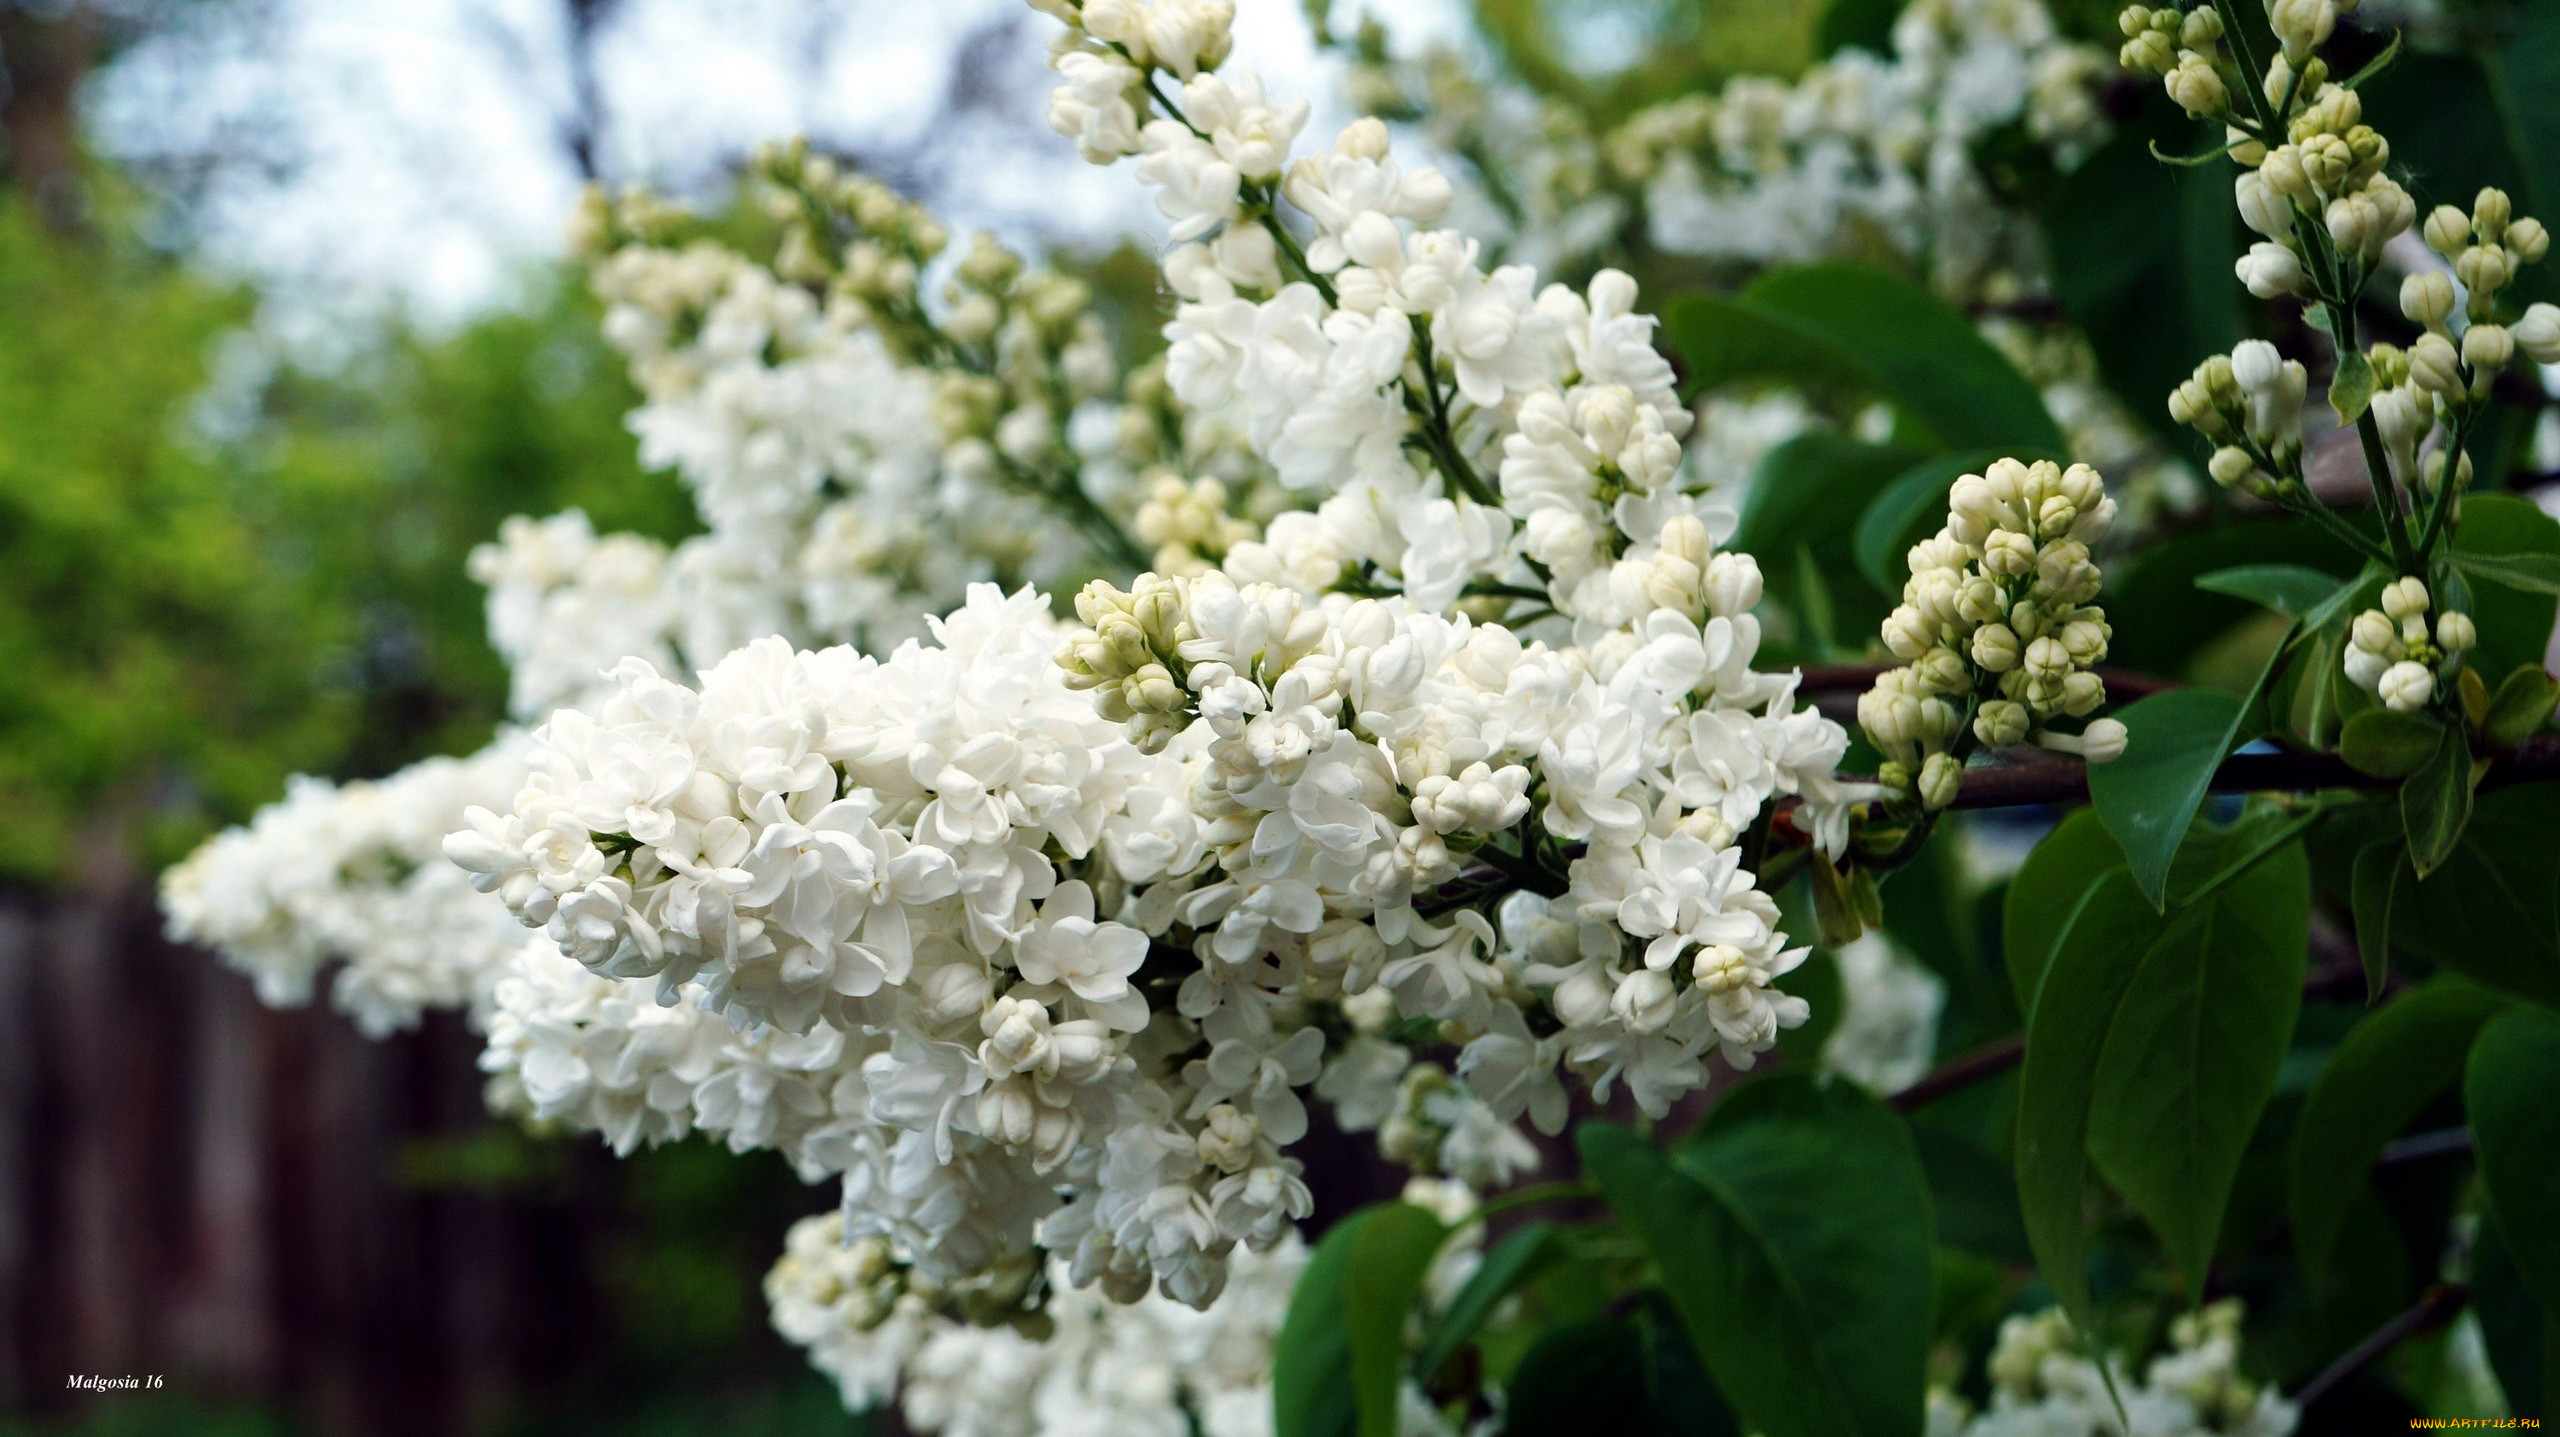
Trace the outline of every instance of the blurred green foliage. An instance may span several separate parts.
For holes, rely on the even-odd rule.
[[[634,399],[577,286],[553,279],[535,304],[440,337],[394,323],[324,372],[288,367],[243,376],[218,358],[254,315],[252,296],[205,281],[106,222],[84,231],[56,230],[17,193],[0,198],[0,673],[0,802],[14,819],[0,878],[51,883],[130,844],[155,865],[277,795],[287,772],[376,775],[424,754],[476,748],[503,710],[504,670],[482,640],[479,591],[465,575],[465,555],[509,514],[584,505],[599,524],[675,537],[690,525],[690,506],[672,479],[641,475],[621,418]]]

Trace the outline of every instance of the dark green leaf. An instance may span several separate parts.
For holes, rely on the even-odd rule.
[[[1758,380],[1820,388],[1875,390],[1882,384],[1871,369],[1825,335],[1741,298],[1693,292],[1673,300],[1667,314],[1666,339],[1685,364],[1688,380],[1698,391],[1712,390],[1737,381]]]
[[[1909,468],[1873,497],[1857,521],[1853,549],[1859,571],[1886,597],[1899,600],[1907,573],[1907,553],[1911,546],[1934,533],[1946,522],[1948,492],[1956,479],[1968,473],[1977,473],[1999,457],[2035,458],[2040,456],[2012,450],[1984,450],[1936,458]]]
[[[2560,1313],[2560,1011],[2520,1004],[2490,1021],[2472,1047],[2463,1087],[2482,1181],[2500,1235],[2525,1285],[2548,1316]]]
[[[1738,1089],[1668,1158],[1623,1127],[1589,1122],[1578,1135],[1584,1162],[1616,1213],[1652,1256],[1710,1373],[1746,1425],[1774,1437],[1912,1437],[1920,1431],[1930,1319],[1930,1223],[1926,1182],[1906,1127],[1872,1098],[1848,1085],[1781,1074]]]
[[[1950,1130],[1928,1123],[1918,1123],[1911,1128],[1930,1188],[1939,1241],[2006,1264],[2027,1264],[2033,1261],[2021,1214],[2016,1187],[2006,1164],[1974,1142]]]
[[[1501,1301],[1563,1253],[1563,1242],[1556,1228],[1545,1221],[1534,1221],[1516,1230],[1491,1249],[1434,1324],[1413,1365],[1415,1375],[1427,1383],[1474,1336]]]
[[[1273,1357],[1275,1430],[1279,1437],[1346,1437],[1395,1432],[1399,1388],[1405,1366],[1404,1331],[1424,1274],[1448,1230],[1428,1211],[1406,1203],[1385,1203],[1362,1209],[1341,1220],[1320,1242],[1300,1277]]]
[[[2538,192],[2535,173],[2518,153],[2517,141],[2531,133],[2531,121],[2518,125],[2517,85],[2496,75],[2500,64],[2493,53],[2404,51],[2391,68],[2359,87],[2365,121],[2390,138],[2395,171],[2408,174],[2421,217],[2438,203],[2454,203],[2467,213],[2479,188],[2493,185],[2509,191],[2518,214],[2548,214],[2555,196]],[[2519,276],[2523,293],[2508,292],[2515,299],[2548,298],[2546,266],[2527,266]],[[2550,65],[2510,41],[2502,53],[2515,56],[2526,75],[2538,67],[2544,80],[2554,79]],[[2528,3],[2499,7],[2499,24],[2519,22],[2539,7]],[[2549,96],[2534,96],[2544,119],[2551,115]]]
[[[2474,1241],[2472,1267],[2472,1309],[2478,1314],[2489,1361],[2507,1400],[2511,1416],[2560,1418],[2551,1401],[2560,1399],[2560,1318],[2544,1313],[2526,1287],[2491,1218],[2482,1222]]]
[[[2064,452],[2064,441],[2035,388],[1977,331],[1969,319],[1922,288],[1878,269],[1853,263],[1827,263],[1767,272],[1746,288],[1737,302],[1803,335],[1816,336],[1872,374],[1875,387],[1949,449],[1999,449],[2045,453]]]
[[[2481,643],[2470,661],[2487,673],[2504,673],[2521,664],[2541,662],[2552,635],[2560,598],[2496,585],[2476,585],[2469,608],[2477,626]],[[2453,545],[2457,563],[2466,566],[2478,559],[2560,553],[2560,524],[2529,501],[2514,494],[2466,494]]]
[[[2089,779],[2093,807],[2121,846],[2142,892],[2157,906],[2164,902],[2170,865],[2220,763],[2242,737],[2240,729],[2252,705],[2221,691],[2184,688],[2151,695],[2117,714],[2129,733],[2126,751],[2114,761],[2090,766]]]
[[[2372,842],[2357,852],[2351,875],[2351,910],[2361,961],[2367,981],[2367,1002],[2379,998],[2388,976],[2391,916],[2399,887],[2408,871],[2404,842],[2397,838]]]
[[[2560,812],[2560,785],[2546,783],[2505,788],[2477,798],[2471,820],[2445,862],[2422,882],[2401,884],[2391,917],[2396,946],[2487,986],[2548,1003],[2560,1004],[2560,843],[2552,842],[2552,815]]]
[[[2040,1269],[2064,1311],[2085,1332],[2098,1331],[2088,1285],[2084,1208],[2091,1109],[2102,1048],[2121,1003],[2146,957],[2170,926],[2141,893],[2128,869],[2117,868],[2091,888],[2075,907],[2029,1017],[2018,1095],[2016,1169],[2022,1215]]]
[[[2089,1121],[2089,1149],[2099,1168],[2160,1235],[2192,1292],[2203,1280],[2249,1137],[2273,1089],[2292,1036],[2307,958],[2310,891],[2308,859],[2296,843],[2275,852],[2195,905],[2179,908],[2122,995],[2099,1058]],[[2075,961],[2077,943],[2066,938],[2056,963]]]
[[[1433,1214],[1417,1205],[1398,1202],[1374,1209],[1355,1237],[1343,1289],[1343,1318],[1350,1344],[1351,1373],[1359,1437],[1396,1437],[1401,1384],[1407,1366],[1405,1332],[1431,1261],[1448,1235],[1448,1228]]]
[[[1296,1284],[1273,1357],[1275,1437],[1354,1437],[1359,1427],[1354,1391],[1351,1335],[1346,1321],[1348,1277],[1359,1232],[1382,1207],[1357,1210],[1334,1225],[1317,1245]]]
[[[2537,553],[2503,556],[2457,553],[2452,558],[2455,567],[2470,577],[2481,579],[2518,591],[2560,596],[2560,554]]]
[[[2297,619],[2313,612],[2339,592],[2341,585],[2337,576],[2305,565],[2278,563],[2236,566],[2208,573],[2194,580],[2198,588],[2245,599]]]
[[[1899,8],[1897,0],[1831,0],[1822,11],[1815,38],[1817,56],[1826,58],[1844,48],[1861,48],[1883,57],[1893,55],[1892,30]]]
[[[2152,157],[2151,147],[2192,154],[2222,140],[2219,129],[2188,119],[2153,88],[2140,112],[2050,191],[2042,215],[2046,252],[2059,297],[2073,322],[2090,338],[2102,378],[2131,411],[2201,460],[2203,449],[2193,434],[2170,422],[2163,399],[2205,356],[2228,351],[2240,337],[2240,290],[2234,276],[2237,228],[2230,201],[2233,167],[2225,160],[2185,169],[2164,166]]]
[[[2411,866],[2422,881],[2447,859],[2470,817],[2476,773],[2465,733],[2455,725],[2441,728],[2433,754],[2401,784],[2400,801]],[[2371,715],[2360,715],[2347,725],[2350,735]]]
[[[2421,714],[2378,708],[2357,714],[2343,725],[2337,754],[2345,763],[2361,772],[2385,779],[2403,778],[2426,765],[2442,746],[2445,726]]]
[[[1504,1437],[1576,1437],[1589,1433],[1621,1434],[1625,1437],[1733,1437],[1737,1430],[1732,1415],[1706,1376],[1678,1320],[1658,1291],[1631,1315],[1590,1318],[1560,1325],[1543,1335],[1525,1355],[1505,1389]]]
[[[2560,684],[2536,665],[2521,665],[2511,672],[2493,695],[2483,729],[2486,738],[2494,748],[2510,748],[2541,730],[2550,722],[2556,701],[2560,701]]]
[[[1855,520],[1877,494],[1924,457],[1918,451],[1892,444],[1869,444],[1825,431],[1813,431],[1774,447],[1762,460],[1753,479],[1731,547],[1741,552],[1765,555],[1788,555],[1804,544],[1825,561],[1850,557]]]
[[[2263,622],[2265,610],[2253,601],[2198,588],[2198,577],[2237,566],[2283,563],[2328,570],[2343,584],[2363,563],[2346,546],[2305,519],[2248,519],[2147,545],[2108,569],[2105,602],[2115,633],[2110,643],[2111,661],[2137,671],[2168,676],[2184,675],[2205,645],[2239,624]],[[2229,204],[2226,185],[2221,203]]]
[[[2353,1201],[2368,1188],[2368,1176],[2383,1147],[2435,1098],[2461,1076],[2464,1056],[2481,1026],[2510,1001],[2452,975],[2441,975],[2408,990],[2361,1021],[2328,1058],[2308,1094],[2294,1125],[2290,1170],[2294,1244],[2305,1270],[2317,1273],[2327,1267]]]
[[[2031,1015],[2056,944],[2071,921],[2081,899],[2109,870],[2125,866],[2123,851],[2092,810],[2075,811],[2036,845],[2004,893],[2001,927],[2003,957],[2021,1014]]]

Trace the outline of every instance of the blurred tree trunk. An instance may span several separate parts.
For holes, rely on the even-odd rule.
[[[87,4],[36,7],[0,0],[0,76],[5,78],[5,98],[0,98],[0,137],[5,137],[8,181],[30,192],[48,221],[62,229],[78,228],[86,219],[81,179],[77,103],[80,84],[99,59],[101,36],[98,19]]]

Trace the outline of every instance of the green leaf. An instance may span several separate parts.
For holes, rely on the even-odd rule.
[[[2551,840],[2551,815],[2560,811],[2560,785],[2544,783],[2509,787],[2478,797],[2470,822],[2441,866],[2420,882],[2401,884],[2392,911],[2392,935],[2397,947],[2482,984],[2547,1003],[2560,1004],[2560,845]]]
[[[2505,673],[2522,664],[2542,662],[2560,610],[2560,598],[2492,584],[2475,590],[2469,607],[2481,639],[2471,661],[2485,673]],[[2513,494],[2466,494],[2453,545],[2457,573],[2468,572],[2468,565],[2480,559],[2560,553],[2560,524],[2529,501]]]
[[[2163,904],[2170,865],[2222,759],[2239,742],[2241,726],[2254,704],[2215,690],[2179,689],[2152,695],[2118,712],[2128,732],[2127,750],[2116,760],[2088,768],[2093,808],[2122,847],[2141,891],[2157,906]]]
[[[1926,1182],[1906,1126],[1874,1099],[1848,1084],[1783,1073],[1737,1089],[1670,1158],[1621,1126],[1587,1122],[1578,1135],[1584,1162],[1616,1213],[1652,1256],[1707,1368],[1746,1426],[1776,1437],[1915,1437],[1921,1430],[1931,1302],[1929,1205]]]
[[[2493,695],[2483,727],[2484,735],[2493,748],[2511,748],[2548,725],[2560,696],[2560,685],[2536,665],[2522,665],[2510,673]]]
[[[1739,381],[1761,380],[1820,389],[1879,390],[1882,382],[1868,366],[1823,334],[1739,297],[1693,292],[1674,299],[1668,309],[1664,336],[1683,362],[1690,385],[1700,393]]]
[[[2110,642],[2111,662],[2137,671],[2168,676],[2182,676],[2212,639],[2239,625],[2263,623],[2265,610],[2254,601],[2198,588],[2196,579],[2235,566],[2283,563],[2331,571],[2341,583],[2356,574],[2363,561],[2337,539],[2306,520],[2249,518],[2149,544],[2108,568],[2105,602],[2115,633]]]
[[[1812,431],[1772,448],[1758,466],[1730,547],[1753,554],[1790,554],[1800,545],[1813,546],[1820,558],[1847,557],[1855,518],[1875,497],[1925,456],[1900,445],[1866,443],[1826,431]]]
[[[2357,714],[2343,725],[2339,741],[2338,756],[2356,770],[2379,778],[2398,779],[2416,772],[2438,753],[2445,735],[2445,726],[2421,714],[2377,708]]]
[[[2004,965],[2010,975],[2020,1013],[2031,1016],[2056,944],[2067,928],[2082,898],[2111,870],[2125,866],[2124,852],[2091,809],[2076,810],[2037,844],[2003,893],[2001,931]]]
[[[2560,1399],[2560,1318],[2544,1312],[2527,1289],[2498,1231],[2494,1216],[2482,1222],[2475,1238],[2472,1257],[2472,1305],[2479,1318],[2488,1358],[2514,1416],[2560,1417],[2550,1403]]]
[[[2352,75],[2340,82],[2342,88],[2354,90],[2386,71],[2398,57],[2402,48],[2403,32],[2395,30],[2390,41],[2382,52],[2362,66]]]
[[[1959,476],[1980,471],[2000,457],[2051,457],[2010,450],[1982,450],[1932,459],[1907,469],[1873,497],[1857,521],[1853,548],[1858,569],[1881,594],[1899,601],[1907,572],[1906,556],[1910,547],[1944,526],[1948,491]]]
[[[1675,1313],[1660,1291],[1648,1291],[1640,1307],[1626,1316],[1601,1316],[1559,1325],[1541,1336],[1523,1357],[1505,1388],[1503,1437],[1576,1437],[1596,1431],[1633,1437],[1736,1437],[1734,1418],[1709,1380]]]
[[[2295,1121],[2289,1167],[2294,1245],[2306,1272],[2327,1269],[2353,1203],[2369,1186],[2369,1175],[2384,1146],[2462,1075],[2463,1058],[2478,1030],[2510,1001],[2453,975],[2440,975],[2411,988],[2355,1026],[2322,1066]]]
[[[1359,1232],[1382,1207],[1367,1207],[1339,1220],[1317,1244],[1296,1284],[1273,1357],[1275,1437],[1352,1437],[1358,1430],[1359,1416],[1354,1395],[1351,1337],[1346,1318],[1349,1273]]]
[[[1427,1384],[1461,1348],[1471,1341],[1502,1300],[1560,1256],[1565,1248],[1558,1230],[1546,1221],[1533,1221],[1514,1231],[1494,1246],[1452,1299],[1431,1330],[1413,1364],[1414,1375]]]
[[[2084,1212],[2090,1121],[2100,1057],[2113,1020],[2144,959],[2170,926],[2138,889],[2128,868],[2117,868],[2092,887],[2075,907],[2029,1018],[2019,1084],[2015,1163],[2022,1215],[2039,1269],[2065,1312],[2083,1333],[2098,1331],[2087,1280]]]
[[[2412,868],[2422,881],[2450,855],[2470,816],[2477,773],[2469,750],[2467,736],[2458,726],[2442,726],[2433,754],[2401,783],[2400,804]],[[2368,715],[2361,715],[2347,725],[2351,733]]]
[[[1845,48],[1860,48],[1888,58],[1893,54],[1892,29],[1899,10],[1898,0],[1831,0],[1823,9],[1816,31],[1816,55],[1826,58]]]
[[[2452,554],[2451,563],[2464,574],[2522,592],[2560,596],[2560,554],[2535,553],[2509,556],[2458,553]]]
[[[2034,1262],[2008,1165],[1978,1144],[1946,1128],[1929,1123],[1915,1123],[1911,1129],[1928,1180],[1940,1243],[1963,1249],[2005,1264],[2024,1265]]]
[[[1317,1246],[1294,1291],[1273,1359],[1275,1430],[1279,1437],[1393,1437],[1405,1357],[1404,1332],[1424,1275],[1448,1231],[1433,1214],[1410,1203],[1386,1203],[1362,1209],[1339,1221]]]
[[[1828,263],[1767,272],[1734,298],[1692,295],[1672,304],[1667,333],[1700,390],[1750,378],[1872,390],[1891,401],[1947,448],[2063,451],[2063,440],[2035,388],[1958,312],[1916,285],[1878,269],[1851,263]]]
[[[2370,404],[2374,388],[2374,376],[2370,362],[2361,350],[2348,349],[2340,357],[2328,389],[2328,402],[2342,425],[2352,426]]]
[[[2548,1317],[2560,1313],[2560,1011],[2520,1005],[2491,1020],[2474,1043],[2465,1076],[2464,1093],[2483,1187],[2499,1232],[2524,1282]]]
[[[2357,852],[2351,872],[2351,912],[2366,982],[2368,1004],[2379,998],[2388,977],[2391,917],[2403,876],[2408,873],[2404,842],[2398,838],[2371,842]]]
[[[1354,1239],[1344,1290],[1344,1321],[1350,1343],[1351,1373],[1359,1437],[1397,1437],[1401,1382],[1407,1366],[1405,1332],[1433,1257],[1448,1236],[1448,1228],[1433,1214],[1417,1205],[1399,1202],[1376,1208]]]
[[[2199,589],[2245,599],[2294,618],[2304,617],[2338,594],[2342,586],[2335,575],[2301,564],[2271,563],[2238,566],[2214,571],[2194,580]]]
[[[2238,231],[2230,201],[2233,169],[2227,160],[2189,168],[2165,167],[2152,157],[2151,147],[2190,153],[2220,142],[2220,130],[2185,117],[2154,88],[2109,141],[2050,189],[2041,214],[2045,248],[2058,296],[2073,322],[2089,336],[2101,377],[2132,413],[2200,461],[2205,452],[2195,435],[2170,421],[2162,398],[2210,354],[2226,352],[2242,337],[2240,291],[2234,275]]]
[[[2501,51],[2449,52],[2403,51],[2391,68],[2359,87],[2365,121],[2390,138],[2395,171],[2408,174],[2421,217],[2439,202],[2457,204],[2467,213],[2479,188],[2493,185],[2508,191],[2518,214],[2548,214],[2555,197],[2538,191],[2536,167],[2522,154],[2538,120],[2551,119],[2550,97],[2529,95],[2535,80],[2554,80],[2549,60],[2536,61],[2520,41],[2560,39],[2546,27],[2534,36],[2526,19],[2541,7],[2533,2],[2499,7],[2497,29],[2519,28]],[[2542,266],[2527,266],[2518,277],[2524,294],[2509,289],[2506,296],[2520,300],[2550,297]],[[2524,83],[2499,75],[2501,55],[2515,58]],[[2521,114],[2515,106],[2519,97],[2539,100],[2539,116]]]
[[[2308,859],[2297,843],[2265,859],[2200,903],[2178,909],[2121,997],[2099,1059],[2089,1121],[2090,1152],[2100,1169],[2161,1237],[2192,1293],[2202,1284],[2249,1137],[2273,1090],[2291,1040],[2306,966],[2310,891]],[[2073,962],[2076,947],[2067,939],[2056,961]]]

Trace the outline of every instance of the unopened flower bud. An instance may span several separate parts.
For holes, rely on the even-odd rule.
[[[2377,696],[2388,708],[2402,712],[2410,712],[2422,708],[2432,699],[2434,692],[2434,677],[2425,665],[2408,659],[2393,664],[2382,674],[2376,689]]]
[[[2476,193],[2471,219],[2474,236],[2483,244],[2498,243],[2503,237],[2512,213],[2511,201],[2506,192],[2496,187],[2485,187]]]
[[[2084,669],[2066,674],[2061,683],[2060,708],[2067,714],[2077,717],[2093,712],[2105,702],[2104,681],[2095,673]]]
[[[2508,224],[2503,243],[2521,262],[2530,264],[2540,261],[2548,251],[2550,241],[2548,232],[2541,222],[2531,217],[2517,217]]]
[[[2204,56],[2193,51],[2181,57],[2176,67],[2166,76],[2165,86],[2171,99],[2192,115],[2209,118],[2221,115],[2228,107],[2228,90],[2221,76]]]
[[[2030,723],[2030,715],[2024,705],[2008,700],[1985,701],[1977,711],[1974,726],[1977,739],[1987,748],[2008,747],[2025,741]]]
[[[1610,1003],[1610,1011],[1631,1032],[1644,1035],[1658,1032],[1668,1025],[1676,1009],[1677,993],[1669,975],[1649,968],[1638,968],[1620,979]]]
[[[2457,367],[2459,356],[2452,342],[2441,333],[2430,332],[2420,336],[2406,354],[2410,379],[2420,387],[2436,394],[2447,395],[2462,392],[2464,381]]]
[[[2524,314],[2508,331],[2513,342],[2537,364],[2560,363],[2560,308],[2546,302],[2538,302],[2529,306]]]
[[[2235,274],[2254,296],[2265,300],[2298,293],[2304,285],[2305,277],[2300,261],[2288,248],[2270,241],[2262,241],[2256,244],[2235,263]]]
[[[1943,809],[1953,803],[1961,790],[1963,765],[1950,755],[1942,752],[1930,754],[1923,766],[1918,782],[1918,794],[1924,807],[1932,810]]]
[[[2493,374],[2504,369],[2512,357],[2515,347],[2509,331],[2503,326],[2492,324],[2474,324],[2465,333],[2463,343],[2463,357],[2474,371],[2481,374]]]
[[[2415,576],[2405,576],[2384,587],[2380,597],[2382,611],[2395,623],[2411,617],[2423,615],[2430,606],[2431,596],[2424,582]]]
[[[2090,764],[2110,762],[2123,755],[2129,736],[2126,728],[2120,721],[2110,718],[2099,718],[2088,723],[2081,734],[2083,759]]]
[[[2480,645],[2480,628],[2471,621],[2471,615],[2449,609],[2436,616],[2436,646],[2449,654],[2467,654]]]
[[[2459,209],[2450,205],[2440,205],[2428,215],[2423,232],[2425,240],[2430,248],[2450,260],[2469,246],[2471,231],[2470,218]]]
[[[1992,673],[2006,672],[2018,664],[2021,653],[2021,646],[2017,634],[2004,624],[1990,623],[1976,629],[1971,639],[1970,654],[1975,664]]]

